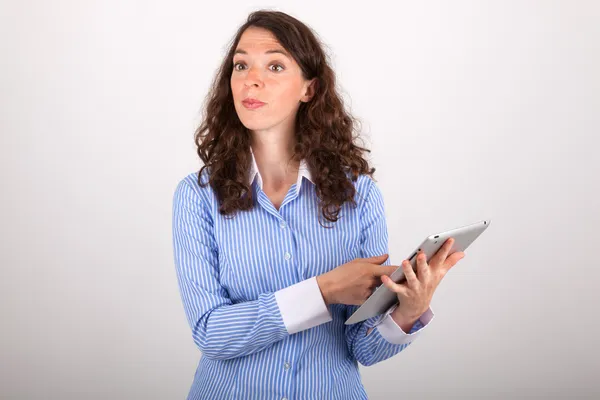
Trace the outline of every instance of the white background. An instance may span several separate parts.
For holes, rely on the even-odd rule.
[[[3,1],[0,10],[0,158],[1,162],[0,397],[4,399],[183,399],[187,395],[199,357],[184,315],[175,277],[171,237],[172,194],[178,181],[201,166],[192,140],[204,98],[231,39],[250,11],[265,7],[287,12],[312,27],[325,44],[349,110],[363,122],[364,135],[386,203],[392,263],[399,264],[427,234],[491,218],[493,222],[441,284],[431,304],[437,316],[419,339],[399,355],[361,371],[368,394],[372,399],[502,398],[567,398],[600,396],[598,339],[600,332],[598,317],[600,166],[600,2],[599,1],[458,1],[341,3],[304,1],[273,3],[177,1]]]

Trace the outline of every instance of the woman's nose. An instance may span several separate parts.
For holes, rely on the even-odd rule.
[[[251,68],[253,69],[249,69],[246,75],[245,84],[246,86],[257,85],[261,85],[262,83],[262,79],[259,72],[256,68]]]

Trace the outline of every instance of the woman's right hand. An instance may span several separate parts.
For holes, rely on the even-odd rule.
[[[380,265],[388,259],[388,253],[383,255],[366,258],[357,258],[330,271],[324,274],[317,276],[317,281],[326,304],[335,304],[362,305],[371,295],[376,288],[382,284],[381,276],[384,275],[390,276],[399,266],[382,266]]]

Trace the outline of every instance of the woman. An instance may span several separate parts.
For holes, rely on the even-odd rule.
[[[297,19],[280,12],[260,11],[252,13],[239,29],[214,82],[203,121],[195,136],[203,168],[183,178],[175,190],[173,209],[173,240],[177,277],[185,311],[195,344],[203,352],[187,399],[367,399],[357,364],[369,366],[396,355],[410,344],[433,317],[429,305],[433,292],[444,274],[465,254],[460,252],[447,257],[451,240],[428,262],[419,254],[417,274],[404,262],[406,282],[398,285],[386,277],[398,267],[389,265],[388,236],[382,195],[372,178],[374,170],[363,157],[365,149],[352,143],[355,126],[335,89],[335,76],[314,33]],[[343,323],[381,283],[397,293],[400,302],[384,314],[353,325]]]

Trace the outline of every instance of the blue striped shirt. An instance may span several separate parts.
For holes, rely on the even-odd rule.
[[[177,184],[173,200],[173,242],[176,274],[184,309],[194,342],[202,354],[187,399],[239,399],[284,400],[367,399],[357,363],[369,366],[391,357],[403,350],[417,337],[434,316],[430,309],[417,322],[409,333],[404,333],[390,316],[395,306],[383,314],[352,325],[343,324],[359,306],[340,304],[326,305],[315,278],[358,257],[368,257],[388,253],[388,237],[382,193],[369,175],[361,175],[355,183],[357,207],[344,202],[337,222],[325,224],[334,228],[324,229],[317,220],[321,211],[310,173],[302,160],[297,182],[291,186],[278,209],[262,190],[262,180],[252,153],[252,167],[248,177],[254,196],[253,210],[239,212],[234,218],[219,215],[217,197],[210,185],[203,188],[198,185],[198,172],[190,173]],[[208,182],[208,172],[205,168],[201,181]],[[389,257],[382,265],[390,265]]]

